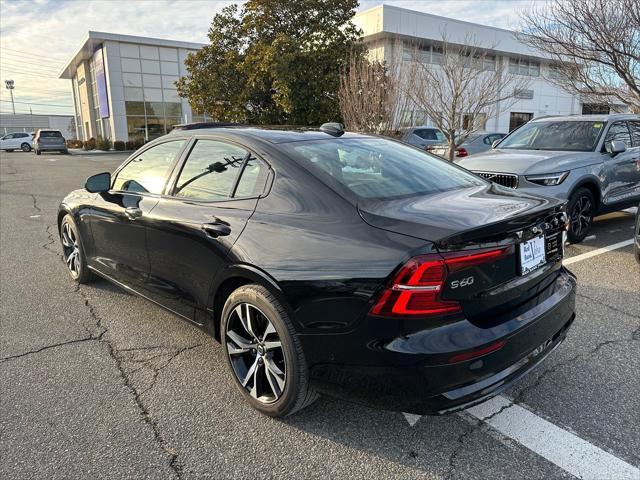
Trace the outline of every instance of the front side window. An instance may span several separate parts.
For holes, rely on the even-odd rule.
[[[543,121],[527,123],[503,140],[500,144],[500,149],[550,150],[557,151],[594,151],[599,137],[604,127],[604,122],[584,121]]]
[[[249,152],[238,146],[214,140],[198,140],[191,151],[179,176],[173,195],[177,197],[186,197],[203,201],[218,201],[232,197],[235,182],[244,164],[245,159]]]
[[[297,142],[282,145],[287,152],[320,178],[337,181],[358,197],[370,199],[388,199],[430,194],[469,187],[484,185],[484,181],[446,161],[393,141],[375,138],[355,138]]]
[[[631,136],[626,122],[614,122],[611,126],[605,138],[604,145],[605,150],[611,148],[611,142],[615,141],[619,141],[625,144],[626,148],[632,147]]]
[[[176,140],[162,143],[145,150],[119,171],[113,183],[112,190],[142,193],[161,194],[163,190],[171,170],[172,165],[185,144],[186,140]]]

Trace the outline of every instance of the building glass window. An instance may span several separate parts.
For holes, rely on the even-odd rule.
[[[511,131],[530,121],[533,117],[533,113],[511,112],[510,115],[509,131]]]
[[[605,104],[582,104],[582,115],[597,114],[604,114],[608,115],[610,113],[610,109],[609,105]]]
[[[509,73],[530,76],[539,76],[540,72],[540,63],[531,61],[524,59],[512,58],[509,59]]]
[[[488,71],[495,71],[496,69],[496,57],[492,55],[487,55],[484,57],[483,66],[483,70]]]

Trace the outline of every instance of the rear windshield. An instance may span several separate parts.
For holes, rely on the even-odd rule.
[[[374,138],[358,138],[356,139],[336,139],[290,143],[282,145],[291,155],[321,177],[330,177],[344,186],[358,197],[370,199],[389,199],[420,195],[426,195],[446,191],[483,185],[485,181],[448,162],[411,147],[389,140]]]
[[[593,151],[604,128],[604,122],[598,121],[550,121],[546,122],[533,122],[526,124],[503,140],[499,145],[499,149],[555,150],[562,151]]]
[[[62,137],[62,136],[61,132],[57,131],[41,131],[39,134],[40,139],[41,138],[50,137]]]

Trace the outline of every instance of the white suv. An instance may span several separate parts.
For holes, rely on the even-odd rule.
[[[16,150],[21,150],[27,152],[31,151],[33,147],[32,136],[30,133],[11,133],[0,138],[0,150],[5,150],[9,152]]]

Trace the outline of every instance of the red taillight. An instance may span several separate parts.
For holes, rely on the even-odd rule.
[[[468,156],[468,153],[465,148],[458,148],[456,151],[456,156],[459,157],[464,157]]]
[[[513,247],[504,247],[499,249],[465,252],[445,253],[444,255],[434,254],[413,257],[401,268],[387,287],[382,292],[370,312],[374,316],[417,316],[424,317],[462,312],[460,302],[451,300],[441,300],[441,294],[448,274],[473,266],[497,260],[510,252]]]

